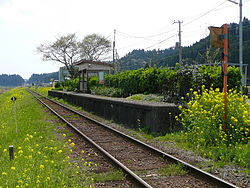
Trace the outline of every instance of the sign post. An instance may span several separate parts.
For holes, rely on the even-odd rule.
[[[224,51],[223,68],[224,76],[223,80],[223,84],[224,100],[224,116],[223,129],[226,133],[227,127],[226,123],[227,121],[227,111],[228,95],[227,91],[228,93],[228,25],[226,24],[225,23],[223,27],[224,41]]]
[[[13,101],[14,105],[14,115],[16,130],[16,134],[18,131],[17,123],[16,116],[16,106],[15,102],[17,98],[13,96],[12,98],[11,96],[11,101]]]
[[[210,33],[210,39],[211,47],[216,48],[223,48],[223,67],[222,65],[223,71],[223,85],[224,99],[224,103],[223,122],[223,129],[226,133],[227,127],[226,123],[227,121],[227,112],[228,94],[228,52],[228,25],[224,23],[223,28],[219,27],[209,27]]]

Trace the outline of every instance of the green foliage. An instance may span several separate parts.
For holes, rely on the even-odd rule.
[[[166,176],[179,176],[186,175],[188,172],[184,169],[184,165],[180,163],[176,164],[170,164],[163,167],[158,170],[158,174],[159,173]]]
[[[137,95],[133,95],[126,98],[128,99],[135,100],[140,100],[154,102],[162,102],[164,98],[162,97],[164,96],[161,96],[153,94],[146,95],[142,94],[135,94]]]
[[[201,73],[201,78],[198,83],[200,85],[205,85],[206,88],[220,88],[221,91],[223,87],[223,77],[222,68],[219,66],[201,66],[199,69],[200,75]],[[228,67],[228,88],[231,89],[235,89],[238,91],[240,90],[241,84],[241,76],[239,68],[233,67],[229,66],[231,67]]]
[[[108,87],[102,86],[98,86],[100,87],[92,87],[91,92],[93,94],[105,96],[114,97],[122,97],[122,90],[118,88]]]
[[[90,90],[91,90],[93,87],[98,86],[98,77],[97,76],[93,76],[89,78],[88,81],[88,86]]]
[[[55,84],[55,88],[59,88],[61,85],[61,83],[60,82],[56,82]]]
[[[129,96],[133,94],[144,93],[161,93],[164,84],[174,76],[175,72],[174,70],[168,69],[149,68],[147,69],[140,69],[132,71],[126,71],[119,74],[112,75],[108,75],[105,77],[106,83],[106,85],[112,87],[121,88],[124,96]]]
[[[68,90],[69,91],[78,91],[79,89],[78,90],[79,86],[79,78],[72,78],[74,79],[67,80],[61,83],[64,89]]]
[[[66,141],[62,141],[63,135],[56,134],[57,132],[54,118],[45,113],[43,108],[39,105],[35,99],[30,96],[27,92],[20,88],[18,88],[5,93],[0,96],[0,141],[0,187],[81,187],[87,186],[85,182],[91,183],[91,181],[82,171],[81,176],[76,175],[79,170],[77,167],[81,163],[73,162],[71,158],[70,158],[72,146]],[[14,145],[15,159],[13,160],[9,160],[8,146]],[[10,99],[14,95],[17,99],[14,104]]]
[[[188,93],[190,88],[192,88],[195,90],[199,90],[202,84],[207,88],[213,87],[222,89],[222,79],[221,68],[216,66],[207,66],[195,67],[183,66],[174,70],[167,68],[162,69],[158,68],[153,68],[141,69],[130,71],[121,72],[121,73],[113,75],[106,75],[105,79],[106,81],[106,86],[117,88],[120,88],[123,96],[128,96],[141,93],[164,93],[165,97],[165,101],[170,102],[180,102],[182,98],[189,100],[185,93]],[[233,88],[239,90],[241,82],[240,81],[241,76],[238,68],[233,67],[229,67],[229,88]]]
[[[113,171],[109,171],[101,173],[96,174],[92,174],[94,181],[94,182],[98,182],[113,181],[125,180],[125,176],[123,172],[122,171],[112,170]]]
[[[28,83],[33,83],[37,84],[44,83],[50,83],[52,79],[53,80],[58,80],[59,78],[59,73],[57,72],[53,72],[51,73],[36,74],[32,74],[28,81]]]
[[[227,113],[227,119],[224,124],[224,93],[217,89],[207,89],[203,86],[202,90],[198,92],[197,91],[191,92],[191,101],[187,103],[187,108],[179,107],[181,114],[177,118],[182,124],[186,131],[187,140],[198,148],[205,147],[211,148],[207,154],[209,156],[218,156],[215,158],[227,161],[234,161],[247,166],[247,156],[250,152],[243,152],[242,147],[249,147],[250,135],[250,103],[246,102],[247,98],[248,97],[230,89],[228,96]],[[230,147],[230,153],[228,151]]]
[[[122,70],[135,70],[141,68],[145,68],[150,66],[161,67],[174,67],[178,60],[179,59],[178,54],[178,49],[174,48],[169,48],[162,50],[150,50],[148,51],[141,49],[134,50],[130,52],[125,56],[120,59],[120,65]],[[184,64],[190,64],[188,65],[197,64],[206,64],[217,61],[220,61],[220,55],[219,55],[221,51],[213,50],[208,51],[207,48],[210,44],[209,36],[204,38],[190,46],[183,47],[182,54]],[[229,27],[229,41],[230,49],[229,58],[229,62],[238,64],[239,62],[238,31],[239,26],[235,23],[231,23]],[[243,62],[249,65],[250,65],[250,55],[249,50],[250,52],[250,23],[249,19],[245,18],[243,20]],[[248,69],[248,75],[250,75],[250,69]]]
[[[193,96],[191,101],[187,103],[187,108],[179,107],[181,111],[180,117],[179,119],[182,124],[190,134],[190,141],[196,144],[201,145],[220,145],[218,144],[234,145],[239,143],[246,144],[250,139],[250,103],[246,103],[247,96],[242,96],[241,94],[231,90],[228,95],[227,116],[226,127],[227,125],[227,130],[223,131],[224,93],[219,91],[219,89],[212,89],[208,90],[203,88],[200,94],[195,91],[191,94]]]
[[[44,96],[48,96],[48,91],[53,89],[53,87],[32,87],[29,89],[34,90]]]
[[[22,86],[24,83],[24,79],[19,75],[13,75],[1,74],[0,77],[0,86],[8,86],[13,87]]]

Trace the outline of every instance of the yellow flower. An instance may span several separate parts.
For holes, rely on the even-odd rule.
[[[44,167],[44,165],[40,165],[40,168],[43,169]]]
[[[11,170],[16,170],[16,168],[15,167],[11,167]]]
[[[66,134],[63,134],[63,137],[66,137]]]
[[[2,150],[5,152],[7,152],[7,149]]]
[[[84,154],[84,150],[81,150],[81,153]]]
[[[62,150],[59,150],[58,153],[62,153]]]
[[[75,146],[75,143],[72,142],[70,145],[73,147]]]
[[[7,173],[6,172],[2,172],[2,175],[7,175]]]
[[[23,184],[23,181],[22,180],[18,180],[18,183]]]

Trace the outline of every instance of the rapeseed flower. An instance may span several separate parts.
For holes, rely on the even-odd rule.
[[[44,167],[44,165],[40,165],[39,169],[40,168],[43,169]]]
[[[70,145],[73,147],[75,146],[75,143],[72,142]]]

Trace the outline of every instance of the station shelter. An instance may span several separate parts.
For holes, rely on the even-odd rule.
[[[111,73],[113,69],[113,65],[111,64],[99,61],[84,60],[80,60],[80,61],[76,63],[76,65],[78,68],[79,72],[80,84],[79,88],[81,92],[87,93],[89,90],[87,83],[88,78],[94,76],[98,76],[99,83],[102,84],[104,83],[104,75],[107,74],[111,74]]]

